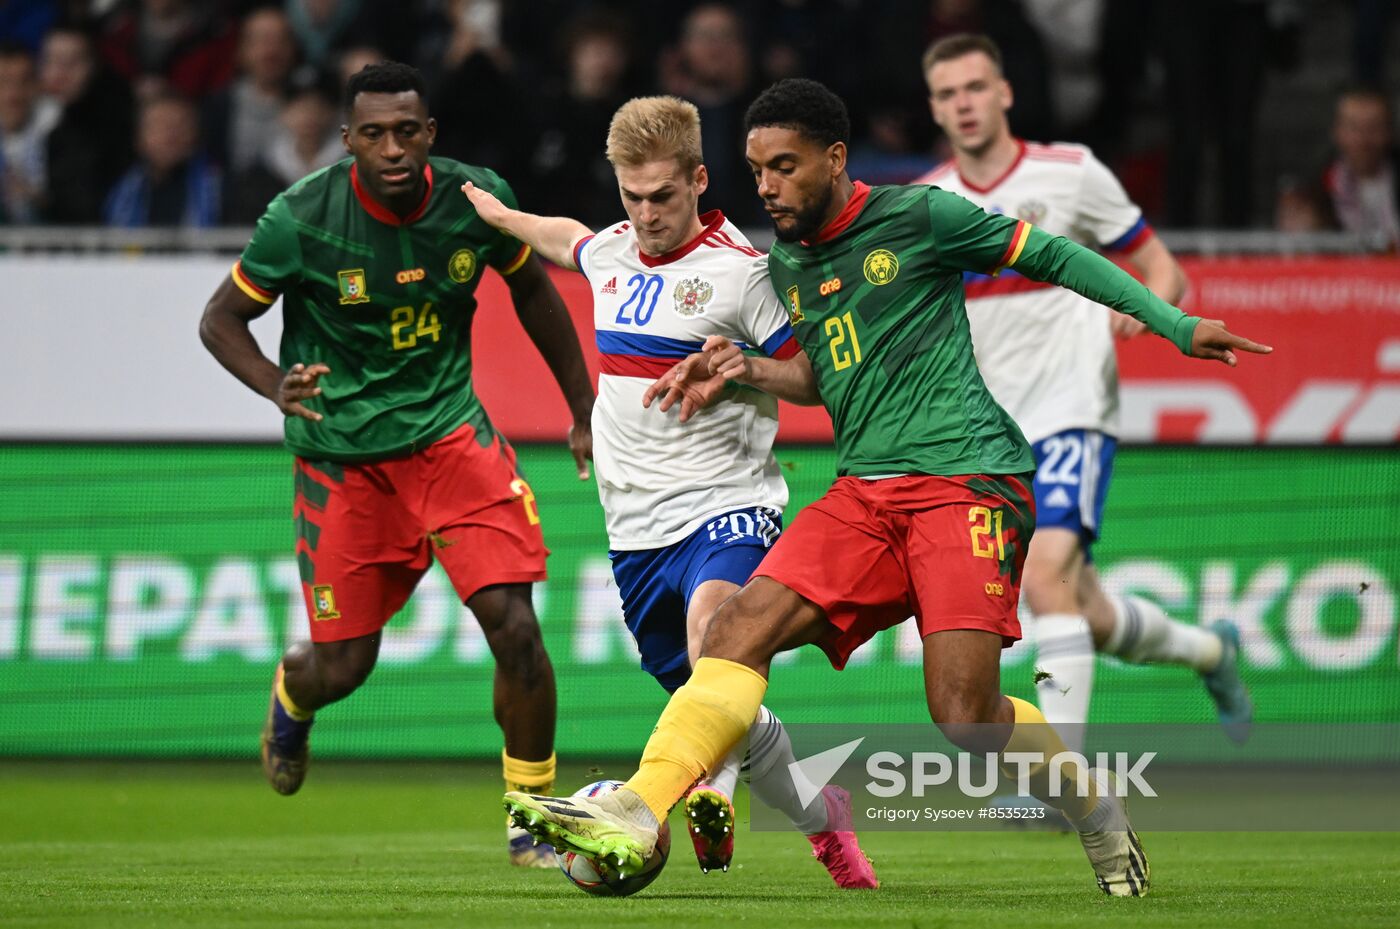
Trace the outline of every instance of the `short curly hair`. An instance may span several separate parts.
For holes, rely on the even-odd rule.
[[[778,81],[762,93],[748,108],[745,118],[745,133],[760,127],[776,127],[792,129],[825,147],[838,142],[849,144],[850,134],[850,121],[847,109],[841,98],[819,82],[809,79],[791,78]]]
[[[384,93],[391,94],[414,92],[427,105],[427,89],[425,79],[419,70],[407,64],[386,60],[367,65],[349,78],[345,91],[344,102],[347,110],[353,107],[356,97],[363,93]]]

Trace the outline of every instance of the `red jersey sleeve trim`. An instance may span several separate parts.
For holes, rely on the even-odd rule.
[[[794,357],[799,351],[800,347],[795,337],[791,337],[775,350],[770,356],[776,360],[785,360]]]
[[[522,244],[520,249],[510,263],[500,269],[499,272],[504,278],[517,272],[525,263],[532,252],[531,247],[527,244]]]
[[[1154,229],[1143,219],[1139,219],[1137,223],[1118,239],[1106,247],[1107,251],[1128,255],[1142,247],[1155,233]]]
[[[1018,222],[1014,230],[1007,248],[995,267],[990,273],[994,276],[1007,268],[1012,266],[1020,256],[1028,239],[1031,228],[1030,224],[1023,220]]]
[[[584,269],[582,258],[583,249],[594,239],[593,233],[580,238],[573,248],[572,255],[576,268],[587,277],[587,273]]]
[[[258,285],[251,280],[242,269],[241,260],[232,265],[231,275],[234,282],[247,296],[262,304],[269,305],[276,301],[277,294]]]

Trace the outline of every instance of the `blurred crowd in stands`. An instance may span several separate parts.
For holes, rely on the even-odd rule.
[[[1261,91],[1271,71],[1298,71],[1310,0],[752,0],[734,3],[540,0],[0,0],[0,224],[215,225],[251,224],[278,190],[342,156],[340,87],[363,64],[386,58],[412,62],[425,73],[439,132],[434,153],[495,168],[513,184],[523,206],[605,225],[620,212],[603,142],[611,112],[631,95],[664,92],[688,98],[700,106],[711,186],[701,206],[722,208],[741,225],[763,223],[741,151],[743,109],[764,86],[784,76],[809,76],[825,82],[848,100],[853,116],[852,174],[871,183],[907,182],[946,156],[928,112],[919,59],[929,42],[955,32],[986,31],[1002,46],[1015,93],[1013,128],[1028,139],[1086,142],[1114,167],[1155,222],[1168,228],[1243,227],[1270,223],[1289,230],[1348,229],[1400,242],[1400,168],[1395,151],[1393,102],[1384,87],[1393,0],[1333,0],[1352,8],[1351,85],[1338,91],[1329,147],[1326,126],[1317,126],[1316,171],[1278,184],[1255,169]],[[1143,138],[1141,113],[1154,113],[1163,131]]]

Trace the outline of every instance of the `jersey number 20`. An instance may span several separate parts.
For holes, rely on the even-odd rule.
[[[653,316],[660,295],[664,285],[662,277],[658,275],[646,275],[637,273],[628,280],[628,286],[631,290],[626,300],[618,310],[615,321],[619,324],[645,326]]]

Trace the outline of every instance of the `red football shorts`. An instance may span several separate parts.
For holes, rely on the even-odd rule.
[[[467,425],[409,457],[372,463],[340,464],[296,458],[294,516],[297,539],[296,549],[313,641],[338,641],[377,632],[401,609],[435,557],[441,564],[463,602],[486,586],[545,580],[546,549],[533,493],[517,470],[514,450],[497,437],[483,448],[472,426]]]
[[[824,496],[801,511],[754,573],[781,583],[824,609],[830,626],[818,643],[839,671],[857,648],[881,631],[914,616],[922,636],[945,630],[982,630],[999,634],[1007,647],[1022,636],[1017,615],[1021,571],[1035,522],[1030,474],[1018,476],[904,476],[871,481],[853,477],[839,477]]]

